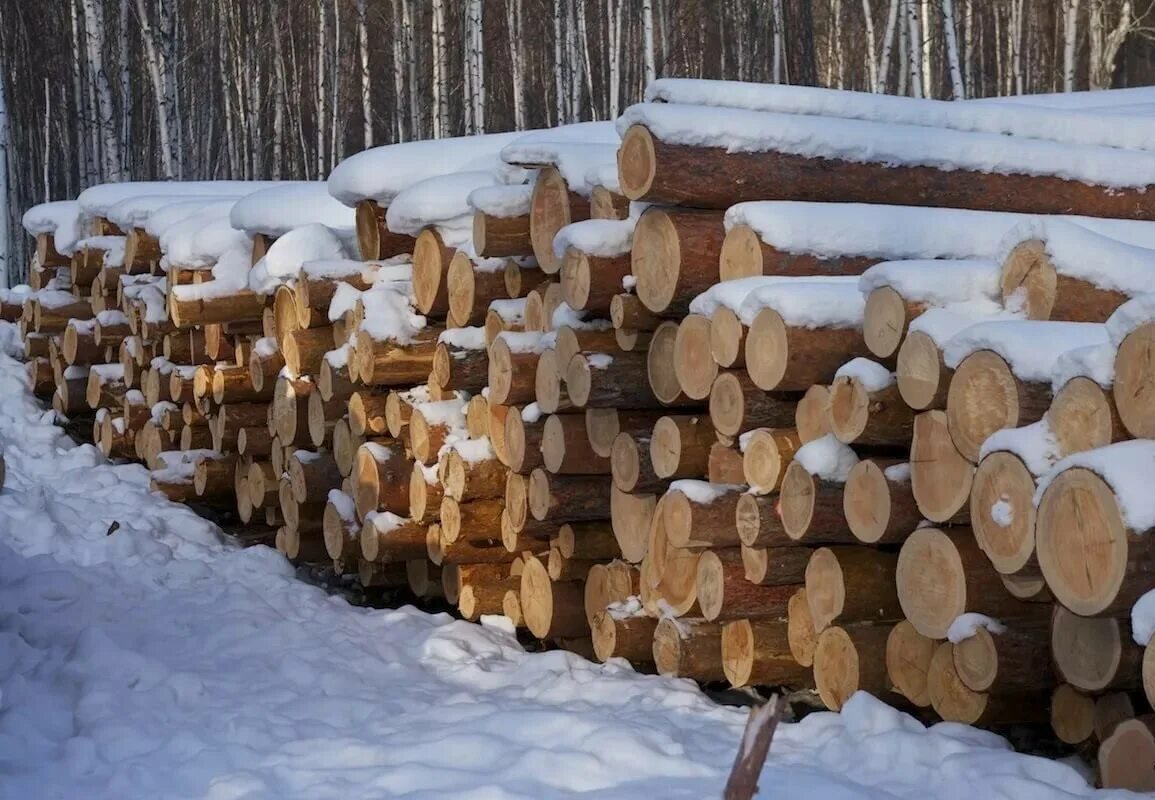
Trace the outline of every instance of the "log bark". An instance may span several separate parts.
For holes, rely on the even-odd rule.
[[[363,519],[370,513],[376,511],[388,511],[400,515],[407,515],[409,511],[409,482],[411,474],[411,466],[402,448],[396,444],[390,445],[381,445],[374,443],[365,443],[358,449],[351,478],[358,515]]]
[[[488,355],[486,350],[455,347],[444,342],[439,342],[436,346],[431,366],[431,375],[434,382],[443,390],[461,390],[478,393],[486,384],[488,379]]]
[[[570,223],[591,218],[589,200],[571,191],[561,174],[555,167],[547,166],[538,171],[531,199],[530,218],[530,236],[533,254],[542,270],[547,274],[557,274],[562,264],[553,251],[553,240],[559,230]]]
[[[451,260],[446,274],[448,297],[448,317],[455,327],[467,327],[480,325],[484,323],[491,301],[506,298],[504,263],[500,261],[494,262],[488,260],[476,263],[464,252],[458,250]]]
[[[622,492],[664,492],[668,482],[654,473],[649,453],[649,437],[645,435],[635,436],[623,431],[616,437],[611,453],[611,473],[616,489]]]
[[[636,667],[653,663],[654,632],[659,621],[655,618],[644,616],[616,618],[611,614],[603,611],[596,615],[591,626],[594,650],[599,660],[604,662],[614,657],[624,658]]]
[[[714,381],[709,394],[709,418],[716,431],[726,436],[736,437],[758,428],[791,428],[795,425],[799,396],[795,394],[765,392],[752,383],[745,371],[723,371]]]
[[[449,497],[443,497],[440,506],[440,520],[442,536],[446,543],[452,544],[465,537],[475,540],[484,539],[497,543],[501,543],[501,517],[504,506],[503,501],[491,499],[461,503]]]
[[[420,332],[412,343],[403,346],[391,341],[377,341],[365,331],[358,332],[355,340],[354,353],[350,356],[351,375],[365,385],[406,386],[425,382],[430,374],[436,349],[437,330],[433,329]]]
[[[863,459],[850,470],[843,492],[843,512],[848,526],[856,538],[864,544],[895,544],[903,542],[923,519],[915,501],[911,487],[909,463],[894,459]]]
[[[474,249],[480,257],[510,257],[531,255],[533,251],[530,235],[530,214],[508,217],[498,217],[478,211],[474,213],[472,240]]]
[[[546,419],[541,444],[543,466],[552,474],[573,475],[606,475],[611,473],[611,459],[599,456],[593,451],[587,436],[584,416],[554,414]]]
[[[386,563],[422,559],[426,558],[426,526],[417,524],[408,519],[374,514],[364,522],[361,532],[361,551],[363,559],[376,563]]]
[[[533,518],[539,521],[576,521],[608,519],[610,515],[608,492],[612,482],[609,476],[570,476],[564,477],[552,476],[541,467],[531,473],[529,487],[529,508]]]
[[[743,475],[753,494],[764,495],[778,491],[781,486],[787,470],[793,462],[794,455],[801,446],[801,441],[794,429],[775,429],[768,428],[752,431],[745,439],[745,447],[743,455]]]
[[[857,377],[844,376],[835,379],[830,388],[829,402],[830,430],[843,443],[864,446],[895,447],[908,448],[913,434],[914,412],[903,402],[896,383],[877,391],[869,391]]]
[[[523,571],[520,577],[520,594],[522,613],[526,626],[533,635],[541,639],[574,638],[589,635],[589,625],[585,617],[583,597],[584,589],[581,581],[555,582],[550,580],[547,569],[540,559],[531,556],[525,559]]]
[[[732,226],[726,235],[720,252],[719,263],[719,280],[727,280],[764,275],[771,276],[808,277],[814,275],[858,275],[877,262],[879,258],[849,253],[844,255],[824,258],[808,253],[793,253],[768,245],[752,227],[742,224]]]
[[[752,584],[745,579],[745,568],[738,550],[707,550],[699,556],[696,567],[696,580],[697,600],[703,616],[709,621],[764,618],[785,619],[788,614],[788,605],[790,598],[799,587],[795,585]]]
[[[721,641],[721,655],[726,678],[732,686],[765,685],[805,688],[813,684],[811,670],[797,663],[790,650],[786,622],[775,620],[743,620],[729,622],[723,626]]]
[[[613,299],[622,291],[622,279],[631,274],[631,256],[629,251],[614,255],[596,255],[583,252],[571,246],[567,249],[560,268],[563,298],[572,308],[600,315],[609,314]]]
[[[612,458],[613,446],[617,436],[623,432],[633,436],[648,436],[662,412],[650,410],[641,410],[637,411],[599,408],[589,408],[585,412],[586,433],[593,451],[599,456]]]
[[[898,621],[903,617],[895,585],[895,570],[897,563],[897,554],[854,546],[820,548],[811,554],[805,575],[807,597],[816,630],[822,631],[833,624]]]
[[[647,309],[636,295],[626,294],[617,294],[612,300],[610,306],[610,318],[615,329],[626,329],[636,331],[654,331],[662,322],[661,317]]]
[[[655,423],[649,445],[649,456],[654,473],[661,479],[699,478],[705,475],[708,469],[709,452],[716,439],[710,418],[703,415],[664,416]]]
[[[662,675],[673,677],[684,677],[704,681],[725,679],[721,653],[722,625],[703,620],[683,619],[676,620],[664,618],[658,622],[654,632],[653,647],[653,660],[658,671]]]
[[[625,134],[619,153],[619,173],[622,192],[632,200],[723,209],[740,202],[777,199],[822,202],[862,202],[990,210],[1034,214],[1071,214],[1132,219],[1155,218],[1155,202],[1142,189],[1099,186],[1054,175],[1003,174],[909,165],[803,156],[782,152],[742,152],[713,147],[699,147],[663,142],[643,125],[634,124]],[[887,129],[878,125],[880,135]]]
[[[954,667],[960,681],[974,692],[1017,693],[1050,690],[1054,684],[1050,654],[1046,646],[1049,631],[1046,620],[1011,621],[1002,633],[993,636],[985,627],[979,627],[973,635],[954,644],[953,651]]]
[[[378,260],[391,258],[395,256],[414,252],[415,242],[412,236],[394,233],[388,230],[385,220],[387,208],[382,207],[372,200],[363,200],[358,203],[355,214],[355,224],[358,245],[362,260]]]
[[[539,354],[534,352],[518,352],[512,349],[505,337],[498,337],[489,348],[488,383],[490,389],[489,398],[491,402],[503,405],[519,405],[536,401],[536,371]]]
[[[769,495],[760,496],[751,494],[744,494],[738,498],[735,511],[735,523],[741,543],[748,547],[771,548],[796,546],[797,542],[788,536],[783,526],[778,497]]]
[[[579,353],[570,360],[565,373],[569,399],[577,408],[598,407],[643,409],[660,407],[661,403],[643,376],[643,366],[647,364],[647,356],[634,352],[619,352],[612,355]]]

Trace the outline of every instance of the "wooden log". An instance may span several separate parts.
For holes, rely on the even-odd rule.
[[[441,463],[440,481],[444,487],[445,495],[459,501],[469,501],[502,497],[504,493],[507,469],[493,457],[476,460],[466,460],[456,448],[446,453]]]
[[[736,508],[741,494],[739,486],[716,486],[700,482],[691,482],[696,485],[691,490],[689,481],[677,485],[682,488],[670,488],[662,502],[666,534],[672,546],[684,548],[721,547],[736,547],[741,543],[735,523]]]
[[[666,535],[662,503],[660,499],[649,524],[646,554],[642,561],[640,589],[642,602],[648,608],[661,608],[673,616],[699,616],[696,576],[700,551],[672,547]]]
[[[1121,422],[1131,435],[1138,438],[1151,438],[1155,436],[1155,373],[1148,355],[1155,346],[1155,322],[1149,322],[1134,328],[1119,344],[1115,359],[1114,370],[1113,396]]]
[[[960,681],[970,689],[977,692],[1018,693],[1052,689],[1055,683],[1051,668],[1050,654],[1046,646],[1048,626],[1045,620],[1027,620],[1009,623],[1003,632],[993,635],[987,628],[979,626],[972,635],[954,644],[953,653],[955,671]]]
[[[1033,503],[1037,481],[1018,455],[1004,451],[997,451],[989,454],[980,461],[974,474],[969,505],[970,521],[976,540],[998,572],[1006,574],[1039,575],[1039,567],[1035,552],[1036,511]]]
[[[674,364],[674,347],[678,325],[670,320],[658,326],[654,331],[646,355],[646,372],[651,392],[660,404],[667,406],[679,406],[696,405],[694,401],[684,395],[677,380]]]
[[[402,448],[396,444],[389,445],[367,442],[358,448],[354,467],[351,476],[358,515],[363,519],[370,513],[376,511],[390,511],[395,514],[409,514],[409,481],[411,473],[411,466]]]
[[[587,436],[584,417],[577,415],[554,415],[546,419],[542,435],[541,446],[543,465],[552,474],[577,475],[605,475],[611,473],[611,459],[598,456],[592,449]]]
[[[444,488],[433,468],[427,467],[419,462],[412,463],[408,489],[409,517],[416,522],[427,524],[439,519],[442,499],[445,497]]]
[[[716,431],[726,436],[735,437],[758,428],[789,428],[794,426],[799,396],[782,393],[767,393],[755,386],[746,373],[738,371],[720,373],[711,387],[709,398],[709,419]]]
[[[369,385],[405,386],[424,382],[430,373],[436,348],[437,329],[427,329],[415,335],[413,343],[400,345],[392,341],[377,341],[363,329],[356,334],[355,361],[351,361],[351,371],[361,383]]]
[[[238,290],[226,294],[210,295],[199,294],[195,291],[207,284],[187,287],[190,291],[184,291],[185,287],[174,287],[168,297],[168,308],[171,320],[176,327],[183,329],[207,324],[229,322],[239,320],[259,319],[264,308],[265,300],[263,296],[258,295],[247,289]]]
[[[503,613],[505,593],[520,586],[520,578],[508,577],[497,581],[490,582],[468,583],[462,587],[458,599],[458,609],[464,618],[470,621],[477,621],[484,615],[499,614]]]
[[[821,257],[811,253],[796,253],[780,249],[764,241],[757,231],[746,224],[732,225],[726,234],[719,256],[719,280],[731,280],[744,277],[767,276],[807,277],[814,275],[859,275],[880,259],[874,257],[850,253],[840,256]]]
[[[791,585],[796,587],[804,584],[807,567],[812,550],[804,547],[752,547],[741,545],[741,556],[746,580],[754,584],[767,585]]]
[[[956,645],[944,641],[936,649],[932,657],[928,672],[928,691],[933,709],[945,720],[973,725],[984,725],[1037,721],[1045,706],[1040,692],[1024,694],[999,694],[973,691],[962,682],[955,667],[953,651]]]
[[[1054,671],[1060,679],[1083,691],[1097,693],[1109,690],[1132,690],[1142,686],[1143,649],[1133,642],[1129,621],[1107,617],[1099,618],[1081,617],[1056,604],[1049,623],[1049,649],[1043,647],[1048,659],[1053,659]]]
[[[639,592],[640,572],[638,568],[623,561],[615,560],[608,563],[596,563],[591,566],[585,579],[584,592],[584,606],[587,618],[593,630],[597,616],[609,609],[616,613],[626,609],[610,609],[613,605],[624,604],[632,597],[636,598]]]
[[[710,448],[716,441],[709,417],[693,415],[661,417],[655,424],[649,444],[649,456],[653,471],[658,478],[667,479],[694,478],[703,476],[707,473]]]
[[[530,213],[530,237],[533,254],[544,273],[552,275],[560,271],[561,263],[553,251],[553,240],[559,230],[572,222],[589,219],[590,211],[589,200],[571,191],[557,167],[547,166],[538,170],[531,198]]]
[[[288,473],[293,499],[300,503],[324,503],[327,499],[330,490],[340,488],[342,477],[331,455],[324,453],[312,453],[299,449],[288,461]]]
[[[822,631],[833,624],[897,621],[903,617],[895,584],[895,570],[897,563],[897,554],[854,546],[819,548],[811,554],[805,573],[805,585],[815,630]]]
[[[893,544],[903,542],[923,519],[914,499],[910,479],[910,467],[908,462],[895,459],[864,459],[851,468],[843,492],[843,513],[851,533],[863,544]]]
[[[624,559],[633,563],[640,563],[645,556],[648,548],[648,535],[655,512],[658,498],[654,495],[643,493],[633,494],[620,491],[615,486],[610,493],[611,524]]]
[[[212,382],[208,390],[215,404],[247,403],[268,401],[274,394],[275,384],[265,384],[259,391],[252,383],[250,371],[246,366],[228,365],[219,365],[209,373],[201,372]]]
[[[793,426],[797,430],[800,441],[804,444],[823,437],[831,432],[829,427],[830,419],[829,413],[830,393],[828,385],[816,384],[807,389],[798,401],[796,406]]]
[[[614,442],[620,433],[625,432],[631,436],[648,435],[662,412],[651,410],[630,411],[607,408],[588,408],[585,412],[586,433],[591,448],[598,456],[611,458]]]
[[[829,709],[839,711],[856,691],[866,691],[880,696],[890,688],[885,659],[888,638],[892,629],[892,625],[856,625],[847,627],[828,627],[819,635],[814,655],[814,682],[820,698]]]
[[[572,638],[589,634],[589,625],[584,614],[583,587],[581,581],[556,582],[550,580],[546,566],[538,557],[530,556],[525,559],[520,581],[520,594],[522,613],[526,626],[533,635],[542,639]]]
[[[1058,685],[1051,696],[1050,709],[1050,721],[1052,730],[1060,741],[1072,745],[1081,745],[1094,735],[1094,716],[1095,700],[1066,683]]]
[[[448,544],[452,544],[463,538],[467,537],[472,540],[484,539],[491,540],[496,544],[501,542],[501,517],[504,506],[503,501],[491,499],[461,503],[449,497],[442,497],[439,515],[443,540]]]
[[[914,411],[945,408],[953,371],[945,365],[941,349],[932,337],[923,331],[912,331],[904,338],[896,359],[896,379],[901,397]]]
[[[744,477],[742,465],[742,454],[737,447],[721,442],[717,442],[711,447],[707,465],[707,480],[712,483],[735,484],[740,484],[744,482]]]
[[[1096,185],[1055,175],[987,173],[952,165],[949,170],[928,166],[803,156],[785,152],[745,152],[664,142],[642,124],[633,124],[624,135],[619,154],[619,179],[622,191],[629,199],[668,204],[691,204],[704,208],[727,208],[739,202],[777,199],[885,203],[1045,214],[1060,213],[1147,220],[1155,212],[1155,207],[1139,187],[1123,189]],[[890,130],[881,124],[859,123],[873,135],[888,136]],[[824,121],[815,119],[812,123],[819,138]],[[709,174],[708,184],[699,178]]]
[[[768,494],[776,491],[781,487],[788,468],[793,462],[794,455],[801,446],[801,441],[794,429],[772,429],[768,428],[754,430],[746,436],[743,457],[743,475],[752,492],[756,494]]]
[[[386,416],[387,394],[383,392],[365,389],[352,393],[347,401],[348,417],[350,432],[357,436],[382,435],[388,433],[395,437],[399,434],[388,430]]]
[[[789,599],[799,586],[795,585],[752,584],[745,579],[745,568],[738,550],[707,550],[698,557],[696,568],[696,597],[703,616],[708,620],[732,620],[746,618],[764,618],[783,619],[787,618]]]
[[[631,254],[633,275],[636,279],[635,292],[645,308],[656,314],[669,316],[684,315],[692,299],[718,281],[718,264],[725,233],[721,215],[717,212],[655,208],[646,209],[638,220],[632,242]]]
[[[413,251],[412,291],[416,307],[422,314],[442,316],[447,313],[449,308],[448,293],[448,273],[450,264],[455,253],[455,248],[445,245],[440,234],[434,228],[426,228],[417,236]]]
[[[414,238],[410,236],[389,231],[385,222],[386,208],[382,207],[372,200],[362,200],[356,205],[355,227],[359,251],[362,259],[369,260],[387,259],[398,255],[414,252]]]
[[[565,377],[570,401],[576,408],[599,407],[644,409],[660,407],[661,403],[643,376],[643,368],[648,360],[645,354],[633,352],[618,352],[612,355],[601,353],[579,353],[572,358],[566,368]]]
[[[457,251],[453,256],[447,269],[447,307],[448,317],[456,327],[478,326],[484,323],[491,301],[506,298],[505,273],[505,264],[504,260],[491,258],[474,261],[464,251]]]
[[[488,379],[490,402],[504,405],[518,405],[535,401],[536,371],[539,354],[532,351],[531,334],[504,334],[495,339],[489,350]]]
[[[608,491],[612,483],[609,476],[571,476],[561,477],[550,475],[545,469],[537,468],[531,473],[528,490],[529,508],[533,518],[539,521],[577,521],[607,519],[610,515]]]
[[[1098,762],[1100,783],[1106,789],[1122,789],[1143,793],[1155,792],[1155,718],[1149,715],[1144,717],[1126,720],[1119,723],[1100,745],[1098,751]]]
[[[1057,445],[1059,458],[1107,445],[1128,438],[1128,434],[1121,421],[1112,394],[1089,378],[1079,376],[1068,380],[1054,396],[1046,416]]]
[[[830,388],[829,402],[830,430],[842,443],[866,446],[892,446],[909,447],[913,432],[914,412],[903,401],[895,383],[880,390],[871,391],[856,376],[843,376],[835,378]]]
[[[543,413],[552,414],[572,409],[572,404],[569,399],[564,375],[560,367],[556,349],[547,349],[540,354],[535,371],[535,395],[537,404]]]
[[[611,473],[616,489],[622,492],[651,492],[664,491],[668,482],[654,473],[651,460],[648,455],[649,441],[647,436],[634,436],[627,432],[621,432],[616,438],[611,453]]]
[[[660,317],[647,309],[636,295],[628,294],[617,294],[612,300],[610,306],[610,318],[615,329],[637,331],[652,331],[657,329],[662,322]]]
[[[787,468],[783,478],[779,498],[779,506],[783,528],[790,539],[810,545],[856,543],[856,539],[847,526],[844,513],[843,483],[826,480],[810,474],[800,462],[794,461]]]
[[[1036,530],[1036,552],[1043,576],[1056,599],[1073,612],[1085,616],[1125,614],[1139,597],[1151,587],[1155,563],[1155,544],[1145,532],[1128,529],[1119,502],[1109,485],[1091,470],[1078,467],[1064,471],[1050,483],[1039,502]]]
[[[939,523],[948,522],[961,513],[969,513],[968,506],[975,468],[958,450],[950,434],[946,413],[937,409],[920,413],[915,418],[911,449],[911,489],[919,510],[926,519]]]
[[[711,321],[709,317],[697,314],[688,314],[679,324],[674,346],[674,362],[675,374],[683,394],[694,400],[704,400],[709,396],[714,381],[718,374],[719,368],[711,353]]]
[[[653,664],[654,635],[658,622],[656,618],[645,616],[633,616],[620,619],[603,610],[595,616],[591,624],[594,650],[599,661],[607,661],[611,658],[623,658],[636,666]]]
[[[436,463],[441,448],[447,441],[452,431],[458,430],[463,419],[459,415],[465,405],[462,401],[454,399],[424,404],[415,408],[412,414],[408,428],[408,444],[413,458],[427,466]]]
[[[750,494],[744,494],[738,498],[735,511],[735,525],[741,542],[744,546],[761,548],[770,547],[794,546],[798,543],[787,534],[782,523],[782,518],[777,496],[761,496]]]
[[[331,326],[295,330],[288,333],[281,341],[281,350],[287,367],[296,374],[318,375],[324,355],[333,347],[333,334]]]
[[[671,677],[684,677],[704,681],[725,679],[721,650],[722,625],[703,620],[662,618],[655,627],[653,642],[653,660],[659,674]]]
[[[544,422],[539,417],[527,422],[522,412],[515,408],[507,414],[503,425],[506,456],[505,463],[514,473],[527,474],[544,464],[541,445],[544,434]]]
[[[883,285],[875,288],[867,295],[864,310],[863,338],[867,348],[874,357],[881,359],[890,359],[895,358],[907,334],[910,322],[927,308],[925,303],[908,301],[893,286]]]
[[[613,300],[622,290],[622,279],[631,274],[631,256],[629,250],[613,255],[585,253],[572,246],[565,251],[560,270],[563,298],[570,307],[577,310],[583,310],[601,315],[609,313]]]
[[[394,514],[372,512],[365,520],[361,530],[361,551],[363,559],[376,563],[385,563],[426,558],[426,527]]]
[[[852,358],[867,355],[860,330],[853,328],[816,327],[809,328],[787,324],[775,309],[765,308],[760,311],[751,324],[746,339],[745,352],[746,368],[750,378],[756,386],[768,391],[806,391],[812,384],[828,382],[843,363]]]
[[[1013,297],[1015,305],[1031,320],[1048,320],[1082,322],[1105,322],[1117,308],[1131,298],[1122,292],[1099,285],[1092,281],[1060,271],[1046,252],[1046,243],[1038,239],[1029,239],[1016,245],[1003,260],[1000,277],[1000,287],[1005,304]]]
[[[453,346],[444,342],[439,342],[436,347],[432,361],[431,378],[442,390],[463,390],[473,392],[479,391],[485,386],[488,379],[488,353],[483,349],[473,349]]]
[[[237,456],[233,455],[223,455],[219,456],[198,458],[195,463],[193,483],[195,492],[198,497],[209,499],[214,499],[232,495],[234,488],[234,479]]]
[[[501,217],[475,210],[473,218],[472,239],[473,247],[479,256],[486,258],[524,256],[533,253],[530,235],[530,214],[524,214],[507,217]]]
[[[765,685],[797,687],[806,687],[812,684],[811,671],[797,662],[791,653],[788,638],[787,623],[775,620],[747,620],[743,619],[724,624],[721,639],[721,657],[726,678],[732,686]]]
[[[892,689],[916,706],[924,708],[930,706],[931,700],[928,689],[928,678],[930,663],[938,642],[919,633],[909,621],[903,619],[893,626],[888,634],[885,659],[888,678]]]
[[[69,262],[69,258],[61,253],[56,249],[54,233],[42,233],[36,234],[35,261],[44,268],[67,266]]]
[[[943,639],[956,618],[964,613],[973,612],[999,618],[1022,617],[1035,612],[1008,592],[965,526],[957,526],[949,529],[921,528],[910,535],[900,550],[895,575],[898,597],[904,615],[922,635],[935,639]]]
[[[1022,426],[1040,420],[1051,403],[1051,383],[1027,381],[1017,377],[1004,359],[992,351],[981,350],[966,357],[955,370],[948,393],[946,410],[949,430],[959,453],[972,462],[977,462],[982,443],[996,430]]]

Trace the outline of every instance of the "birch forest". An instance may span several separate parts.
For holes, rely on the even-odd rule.
[[[320,179],[348,154],[373,145],[413,139],[549,126],[579,119],[611,119],[640,97],[653,77],[685,76],[804,84],[950,99],[1155,83],[1155,55],[1149,37],[1150,0],[0,0],[0,160],[5,156],[7,215],[49,198],[72,197],[89,184],[126,179]],[[8,235],[15,259],[27,256],[24,236]]]

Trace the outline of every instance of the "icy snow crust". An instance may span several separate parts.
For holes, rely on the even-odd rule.
[[[1008,135],[1073,144],[1105,146],[1141,150],[1155,150],[1155,120],[1140,118],[1121,126],[1117,120],[1075,111],[924,99],[806,87],[715,80],[667,79],[652,82],[646,90],[646,100],[691,105],[722,107],[933,127],[953,130]]]
[[[987,259],[959,259],[953,260],[913,259],[881,262],[867,269],[859,279],[859,288],[865,295],[880,287],[891,287],[905,300],[939,306],[976,299],[1001,300],[999,280],[1001,271],[1000,263]]]
[[[242,181],[221,180],[217,181],[171,181],[107,183],[91,187],[81,192],[77,199],[82,215],[87,217],[108,216],[109,209],[125,200],[144,195],[175,194],[185,198],[218,196],[236,199],[265,188],[282,185],[279,181]]]
[[[948,341],[943,351],[944,363],[953,370],[968,356],[980,350],[991,350],[1003,358],[1018,378],[1029,381],[1050,381],[1053,367],[1062,354],[1075,348],[1108,343],[1106,324],[1023,320],[992,320],[978,323],[961,331]]]
[[[324,181],[301,181],[288,183],[259,190],[237,200],[231,211],[230,221],[233,226],[251,235],[258,233],[275,237],[281,236],[296,228],[315,223],[319,223],[336,230],[353,231],[355,223],[354,211],[331,196]]]
[[[0,438],[9,470],[0,501],[0,687],[0,750],[5,757],[4,789],[14,797],[82,797],[88,800],[268,798],[310,800],[406,796],[409,800],[554,798],[581,792],[611,800],[649,796],[672,800],[719,796],[746,721],[744,711],[713,706],[687,681],[637,675],[621,661],[597,666],[563,650],[530,655],[501,631],[417,611],[356,608],[296,579],[285,559],[267,547],[235,548],[210,523],[148,491],[147,472],[138,465],[111,466],[92,446],[71,443],[29,395],[21,364],[0,354]],[[1001,737],[956,724],[925,726],[861,693],[838,714],[819,713],[779,728],[763,780],[764,792],[850,800],[1013,796],[1018,800],[1134,796],[1093,791],[1069,765],[1012,753]],[[14,326],[2,324],[0,338],[10,347],[16,339]]]
[[[26,211],[22,218],[22,225],[29,234],[53,233],[55,248],[63,255],[71,255],[80,236],[80,207],[76,201],[54,201],[33,206]]]
[[[1142,188],[1155,182],[1155,153],[1082,145],[1074,145],[995,134],[937,130],[930,135],[925,127],[737,109],[645,102],[629,107],[618,121],[619,132],[634,124],[644,124],[661,142],[753,153],[773,151],[802,156],[898,166],[924,166],[947,171],[962,170],[1000,174],[1046,175],[1108,187]]]

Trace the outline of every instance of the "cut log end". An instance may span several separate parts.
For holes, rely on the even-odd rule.
[[[1000,287],[1004,305],[1025,312],[1028,319],[1037,320],[1049,320],[1056,301],[1058,275],[1054,266],[1045,251],[1045,243],[1037,238],[1017,244],[1003,262],[1000,278]]]
[[[876,357],[886,359],[894,357],[898,351],[906,334],[908,322],[907,305],[899,293],[889,286],[883,286],[873,290],[867,297],[864,312],[864,340],[868,350]]]
[[[905,338],[899,349],[896,370],[896,379],[902,399],[916,412],[945,405],[949,374],[942,362],[941,350],[929,335],[921,331],[912,331]]]
[[[1023,420],[1019,400],[1019,382],[1004,359],[992,351],[980,350],[965,358],[956,369],[948,390],[946,411],[949,430],[959,452],[972,463],[978,461],[982,444],[991,434],[1000,429],[1014,427],[1034,420]]]
[[[1155,352],[1155,322],[1149,322],[1140,326],[1127,335],[1120,344],[1116,355],[1113,394],[1120,419],[1128,432],[1136,438],[1155,438],[1155,370],[1152,366],[1151,352]]]
[[[923,528],[914,532],[905,542],[899,554],[895,577],[898,595],[903,612],[919,633],[934,639],[943,639],[954,620],[967,610],[967,586],[964,566],[953,541],[939,529]]]
[[[926,518],[934,522],[947,522],[967,506],[975,468],[957,449],[948,429],[945,411],[931,410],[915,416],[911,449],[911,486],[918,508]]]
[[[745,358],[748,373],[752,381],[760,388],[769,391],[779,386],[786,372],[789,356],[787,329],[782,317],[772,309],[762,309],[755,318],[750,326],[746,339]]]
[[[1127,789],[1137,793],[1155,792],[1155,735],[1147,720],[1132,719],[1121,722],[1101,744],[1098,751],[1100,780],[1105,789]]]
[[[1057,604],[1052,615],[1050,628],[1051,652],[1057,674],[1074,687],[1087,692],[1099,692],[1107,689],[1118,673],[1125,647],[1130,648],[1133,643],[1124,641],[1119,620],[1110,617],[1098,618],[1082,617]]]
[[[983,458],[974,474],[970,503],[971,524],[977,541],[999,573],[1012,574],[1020,572],[1033,560],[1035,552],[1036,513],[1033,500],[1036,486],[1034,478],[1018,456],[1006,452],[995,452]]]
[[[919,633],[909,621],[903,620],[894,626],[887,639],[886,656],[887,673],[894,689],[916,706],[927,707],[932,703],[928,690],[928,674],[931,660],[937,645],[936,641]]]
[[[1057,443],[1060,457],[1105,446],[1125,437],[1112,396],[1091,379],[1079,376],[1067,381],[1055,395],[1047,415],[1048,421]]]
[[[619,184],[624,195],[631,200],[637,200],[645,196],[652,185],[656,169],[656,160],[653,136],[648,129],[641,125],[632,125],[623,136],[618,153]]]

